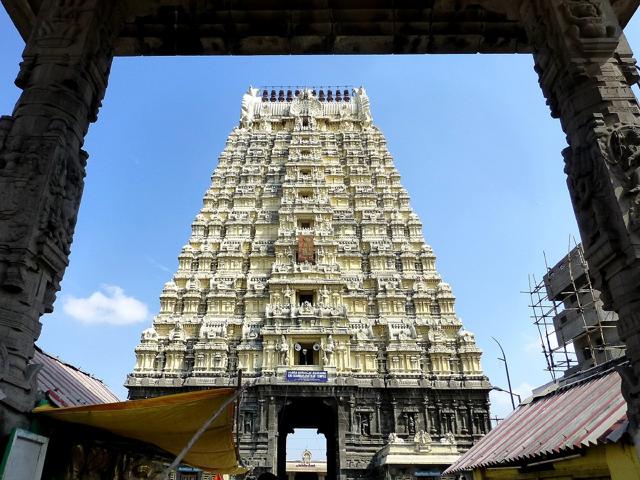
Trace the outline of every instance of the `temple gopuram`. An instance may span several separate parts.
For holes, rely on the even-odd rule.
[[[240,454],[255,476],[268,471],[286,479],[286,437],[296,428],[315,428],[327,438],[327,479],[436,477],[490,429],[488,393],[491,387],[480,366],[481,351],[454,311],[455,296],[436,270],[434,253],[423,237],[422,224],[412,209],[382,132],[373,124],[368,95],[363,88],[335,87],[250,88],[242,98],[240,125],[230,133],[188,240],[179,255],[177,272],[161,291],[159,312],[136,348],[136,365],[126,382],[131,400],[204,388],[236,386],[240,370],[243,382],[251,383],[239,407],[238,437]]]

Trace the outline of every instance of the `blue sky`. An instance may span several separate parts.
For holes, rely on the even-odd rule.
[[[497,337],[504,346],[510,365],[513,386],[521,393],[549,380],[528,305],[528,274],[544,274],[543,250],[552,265],[568,251],[571,236],[579,237],[565,182],[561,152],[566,143],[558,121],[550,118],[529,55],[464,55],[456,56],[378,56],[117,58],[114,62],[109,88],[97,123],[91,126],[84,148],[90,153],[85,190],[68,269],[53,313],[42,318],[43,328],[39,343],[45,349],[103,379],[119,396],[125,399],[124,378],[134,365],[134,348],[158,307],[158,293],[177,267],[177,254],[185,243],[227,136],[238,121],[241,96],[249,85],[364,85],[369,94],[375,123],[382,129],[415,209],[424,224],[424,235],[438,257],[437,268],[457,296],[457,312],[484,350],[483,365],[493,384],[506,388],[504,368],[491,336]],[[10,114],[20,91],[13,85],[23,44],[4,10],[0,10],[0,114]],[[631,45],[640,50],[640,21],[637,14],[626,29]],[[499,393],[491,396],[496,413],[501,417],[510,410],[508,395]],[[97,304],[112,307],[128,322],[107,323],[111,319],[93,309]]]

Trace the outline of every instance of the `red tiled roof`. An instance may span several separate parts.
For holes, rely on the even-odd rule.
[[[626,422],[626,404],[621,392],[621,378],[615,370],[611,369],[596,376],[561,387],[554,391],[520,406],[494,429],[463,455],[444,473],[451,473],[485,467],[514,464],[533,461],[541,457],[558,455],[572,450],[617,440],[608,437]]]
[[[46,394],[52,403],[59,407],[76,406],[107,403],[121,401],[106,386],[102,381],[46,353],[36,346],[35,354],[32,363],[43,365],[38,374],[38,389]]]

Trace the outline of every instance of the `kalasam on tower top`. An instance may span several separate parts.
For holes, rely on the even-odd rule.
[[[480,365],[481,352],[472,333],[465,330],[454,309],[455,295],[435,270],[435,255],[423,238],[421,221],[412,210],[384,137],[372,121],[369,99],[363,87],[267,87],[249,89],[242,99],[240,125],[230,133],[186,246],[180,251],[178,271],[162,290],[159,312],[135,349],[136,364],[126,383],[132,399],[196,389],[236,385],[239,369],[245,381],[255,382],[240,403],[238,433],[240,453],[255,475],[271,471],[286,479],[286,436],[296,428],[316,428],[327,437],[327,479],[435,477],[490,429],[488,393],[491,387]]]

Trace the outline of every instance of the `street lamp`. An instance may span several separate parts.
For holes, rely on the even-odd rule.
[[[520,395],[516,393],[510,392],[507,390],[500,387],[494,386],[492,386],[492,390],[503,392],[507,393],[511,395],[513,399],[513,395],[514,396],[518,398],[518,402],[519,404],[522,402],[521,397]],[[513,400],[512,401],[513,404]]]
[[[498,357],[498,360],[503,361],[505,365],[505,368],[508,385],[508,393],[510,393],[513,410],[515,410],[515,406],[514,395],[511,384],[510,379],[509,371],[506,356],[504,350],[500,343],[495,337],[491,337],[498,345],[502,353],[502,358]]]

